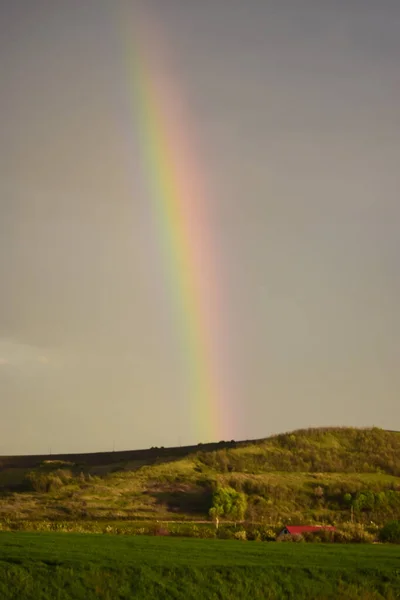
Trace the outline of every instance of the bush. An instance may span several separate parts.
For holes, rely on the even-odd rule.
[[[240,530],[234,533],[234,538],[238,540],[245,541],[247,540],[247,534],[245,530]]]
[[[400,520],[395,520],[390,522],[389,522],[380,530],[379,535],[379,540],[383,542],[393,543],[400,544]]]
[[[157,524],[153,527],[152,532],[152,534],[156,536],[168,536],[170,533],[168,529],[158,524]]]
[[[222,539],[231,540],[235,539],[235,531],[232,530],[228,528],[222,527],[220,527],[217,532],[217,535],[218,539]]]
[[[262,538],[260,532],[256,529],[251,529],[251,530],[247,532],[247,539],[253,541],[261,542],[262,540]]]
[[[249,526],[247,533],[248,540],[263,541],[275,541],[277,533],[271,527],[260,525]]]
[[[211,539],[215,538],[215,530],[213,527],[212,529],[206,526],[204,527],[200,527],[199,529],[199,533],[198,537],[204,539]]]
[[[341,528],[335,531],[333,537],[333,542],[346,543],[373,543],[375,540],[375,536],[371,533],[366,530],[362,524],[356,524],[348,523],[342,525]]]
[[[276,540],[278,542],[292,542],[292,536],[289,534],[281,534],[283,535],[279,535]]]
[[[72,473],[68,470],[59,469],[51,472],[41,471],[32,471],[27,474],[25,478],[25,483],[29,489],[41,493],[46,493],[58,490],[72,481]]]
[[[326,543],[333,542],[334,538],[335,532],[325,529],[321,529],[320,531],[314,532],[306,532],[303,534],[305,541],[310,542],[318,543],[319,542]]]

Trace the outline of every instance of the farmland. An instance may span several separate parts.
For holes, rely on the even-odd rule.
[[[5,600],[48,600],[56,598],[60,600],[101,598],[107,600],[136,598],[141,599],[217,598],[221,600],[231,598],[246,599],[313,598],[326,599],[335,598],[394,599],[400,596],[400,546],[372,545],[352,545],[245,543],[223,540],[176,539],[167,537],[143,537],[41,533],[18,533],[2,532],[0,536],[0,597]]]

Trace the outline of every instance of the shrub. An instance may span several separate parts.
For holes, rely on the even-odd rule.
[[[245,541],[247,540],[247,534],[245,530],[239,530],[234,533],[234,538],[238,540]]]
[[[379,535],[379,540],[383,542],[393,543],[400,544],[400,520],[395,520],[390,522],[389,522],[380,530]]]
[[[352,502],[352,495],[349,493],[345,493],[343,496],[343,501],[346,506],[351,506]]]
[[[170,524],[168,528],[170,535],[180,537],[192,537],[206,539],[210,539],[215,537],[215,528],[208,526],[198,526],[198,525],[189,523],[185,524],[176,523],[174,524]]]
[[[249,526],[247,532],[247,537],[249,540],[262,541],[275,541],[277,533],[272,528],[268,526],[259,525]]]
[[[276,541],[281,542],[290,542],[295,543],[304,542],[305,540],[304,536],[301,534],[292,534],[294,535],[288,534],[284,534],[279,536],[276,540]]]
[[[277,542],[292,542],[293,540],[293,536],[289,534],[282,534],[277,538]]]
[[[373,543],[375,540],[375,536],[367,531],[362,524],[344,523],[341,528],[335,531],[333,537],[333,541],[341,543]]]
[[[203,539],[211,539],[215,538],[215,530],[214,528],[212,529],[208,527],[200,527],[199,529],[199,533],[198,537],[202,538]]]
[[[262,538],[260,533],[257,529],[253,529],[247,532],[247,539],[253,541],[261,542],[262,540]]]
[[[158,524],[157,524],[153,527],[152,532],[152,534],[156,536],[168,536],[170,533],[168,529]]]
[[[148,531],[147,528],[141,527],[139,528],[134,532],[138,535],[144,535],[149,532]]]
[[[222,527],[220,527],[217,532],[217,535],[218,539],[223,539],[230,540],[235,539],[235,532],[232,530],[228,528]]]
[[[328,543],[334,541],[334,534],[333,532],[321,529],[320,531],[316,532],[304,532],[303,536],[305,541],[313,543]]]
[[[40,471],[32,471],[27,474],[25,478],[25,483],[27,484],[28,488],[39,493],[55,491],[59,489],[71,481],[72,475],[70,471],[61,469],[52,472]]]

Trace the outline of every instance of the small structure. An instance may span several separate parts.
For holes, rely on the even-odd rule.
[[[333,526],[296,526],[288,525],[278,534],[277,538],[278,540],[281,536],[288,535],[301,535],[304,533],[316,533],[322,531],[336,531],[336,528]]]

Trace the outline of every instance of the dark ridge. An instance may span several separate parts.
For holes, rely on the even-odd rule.
[[[258,443],[258,440],[253,440],[238,442],[232,441],[227,442],[225,441],[178,447],[154,447],[147,449],[101,452],[92,453],[28,455],[4,456],[0,456],[0,468],[30,468],[35,467],[41,464],[45,461],[64,461],[73,463],[77,465],[97,466],[135,460],[148,460],[152,461],[164,458],[180,458],[199,451],[204,451],[209,452],[226,448],[233,448],[247,444]]]
[[[199,452],[211,452],[224,449],[228,449],[255,444],[259,444],[271,440],[278,440],[289,435],[317,435],[318,433],[348,431],[352,430],[363,431],[378,429],[369,427],[362,428],[340,427],[316,427],[307,429],[301,429],[269,436],[268,438],[238,441],[224,441],[185,446],[171,447],[154,447],[146,449],[88,453],[58,454],[0,456],[0,469],[11,468],[33,468],[40,465],[45,461],[61,461],[70,462],[76,465],[94,466],[109,465],[129,461],[139,461],[143,460],[154,462],[160,459],[178,459]],[[395,430],[381,430],[390,433],[400,433]]]

